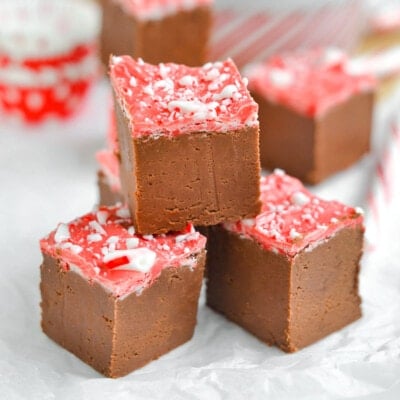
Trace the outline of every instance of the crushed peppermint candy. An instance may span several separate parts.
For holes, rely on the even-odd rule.
[[[70,238],[70,234],[68,226],[62,223],[61,222],[58,226],[54,236],[54,239],[56,243],[59,243]]]
[[[262,207],[261,212],[255,219],[247,219],[234,223],[228,222],[223,225],[226,229],[246,238],[251,238],[259,242],[265,249],[283,254],[289,257],[293,257],[301,251],[311,246],[315,246],[332,236],[341,229],[347,227],[359,227],[363,229],[363,217],[359,209],[347,206],[335,201],[325,201],[308,192],[300,181],[287,175],[281,170],[276,170],[271,175],[261,178],[260,186]]]
[[[241,77],[233,61],[229,59],[224,62],[208,63],[201,67],[189,67],[172,63],[153,65],[145,63],[141,60],[135,60],[128,56],[111,58],[110,73],[111,81],[116,97],[117,102],[129,119],[133,137],[139,137],[151,135],[158,135],[175,136],[180,134],[210,131],[226,132],[248,126],[253,127],[258,127],[258,106],[251,97],[247,88],[247,81]],[[137,85],[130,85],[133,77]]]
[[[139,244],[139,239],[135,237],[134,238],[130,238],[126,239],[126,246],[128,249],[132,249],[137,247]]]
[[[191,265],[194,258],[205,249],[206,238],[196,231],[190,223],[183,231],[159,235],[135,235],[130,218],[120,218],[124,215],[129,215],[125,207],[119,205],[111,207],[102,207],[67,224],[59,224],[56,230],[40,241],[42,252],[60,260],[63,267],[68,270],[70,266],[82,276],[101,284],[118,297],[134,292],[139,294],[147,287],[153,283],[165,268]]]
[[[319,49],[303,50],[285,54],[273,56],[264,62],[248,67],[245,73],[248,77],[250,90],[262,96],[272,102],[286,106],[303,115],[310,116],[319,116],[334,106],[345,101],[355,94],[374,91],[376,84],[376,80],[372,74],[361,72],[356,74],[350,71],[350,62],[347,56],[340,49],[327,48]]]

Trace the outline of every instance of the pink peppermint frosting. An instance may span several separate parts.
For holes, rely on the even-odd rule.
[[[149,135],[161,135],[174,136],[185,133],[217,131],[224,132],[251,126],[258,126],[258,106],[251,97],[247,89],[247,79],[242,79],[232,59],[222,62],[208,63],[201,67],[189,67],[172,63],[155,65],[144,63],[141,59],[135,60],[128,56],[112,57],[110,68],[111,82],[118,102],[129,119],[133,137],[139,137]]]
[[[42,252],[60,260],[63,269],[75,271],[90,281],[99,283],[105,287],[116,297],[121,297],[134,292],[140,294],[142,290],[151,285],[166,267],[188,267],[192,268],[196,266],[196,255],[205,248],[206,238],[195,231],[192,225],[188,225],[185,231],[160,235],[136,235],[131,222],[128,210],[120,205],[112,207],[101,207],[96,211],[85,215],[67,224],[62,223],[46,237],[41,240],[40,244]]]
[[[186,11],[201,6],[209,6],[214,0],[112,0],[116,3],[120,4],[126,13],[130,14],[139,19],[146,20],[157,20],[180,11]]]
[[[375,78],[370,74],[352,71],[351,65],[346,55],[336,48],[312,50],[271,57],[266,62],[248,67],[246,74],[249,79],[249,89],[259,94],[271,102],[286,106],[301,114],[312,117],[321,115],[334,106],[345,101],[355,94],[374,90],[376,83]]]
[[[273,174],[261,178],[261,193],[262,209],[260,214],[254,219],[242,220],[236,223],[224,223],[225,228],[231,231],[258,241],[265,249],[293,257],[302,250],[311,249],[330,237],[343,228],[348,227],[363,226],[363,217],[360,209],[347,206],[335,201],[322,200],[305,189],[300,181],[287,175],[282,170],[275,170]]]

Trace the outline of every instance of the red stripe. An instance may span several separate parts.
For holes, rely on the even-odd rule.
[[[212,51],[213,59],[217,59],[224,55],[230,55],[233,47],[242,39],[246,37],[259,29],[268,22],[269,18],[266,14],[257,13],[249,16],[249,17],[242,21],[242,23],[234,27],[234,31],[230,30],[218,41],[214,45]]]
[[[336,13],[334,11],[332,6],[327,6],[321,10],[321,15],[318,15],[312,23],[313,29],[309,36],[302,38],[304,45],[303,47],[312,48],[318,46],[324,46],[326,43],[326,38],[332,30],[332,25],[337,17]]]
[[[230,9],[226,9],[218,12],[214,15],[213,22],[213,27],[214,33],[228,22],[232,21],[236,16],[236,14]]]
[[[314,12],[314,14],[310,20],[306,21],[306,23],[296,34],[291,36],[289,40],[281,46],[279,46],[276,52],[283,50],[288,51],[296,50],[302,47],[302,45],[307,38],[313,33],[314,29],[314,25],[313,23],[315,19],[319,19],[320,15],[325,10],[321,7],[318,11]]]
[[[239,66],[242,66],[254,59],[255,56],[262,51],[272,45],[274,41],[289,30],[301,19],[303,14],[295,12],[288,15],[281,21],[258,38],[245,49],[241,50],[236,54],[233,54],[232,57]]]
[[[342,48],[346,50],[350,50],[359,38],[359,33],[360,28],[357,24],[349,23],[345,28],[339,32],[339,39],[337,42],[337,46]],[[354,0],[349,6],[348,15],[353,16],[361,12],[360,8],[362,8],[361,4],[358,0]]]

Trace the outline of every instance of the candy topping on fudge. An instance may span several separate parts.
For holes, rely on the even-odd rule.
[[[307,116],[319,116],[335,105],[346,100],[355,94],[373,90],[376,84],[375,78],[370,74],[352,72],[350,61],[344,53],[336,48],[312,50],[272,57],[265,62],[249,67],[246,73],[249,79],[249,89],[261,95],[271,102],[283,105]]]
[[[112,0],[116,3],[120,4],[127,13],[135,16],[136,18],[146,20],[154,20],[161,19],[164,17],[182,10],[189,10],[199,6],[210,5],[214,0],[141,0]]]
[[[130,219],[128,210],[120,206],[113,207],[100,207],[97,211],[85,215],[67,224],[59,224],[56,230],[52,232],[40,242],[42,252],[61,260],[61,266],[67,270],[72,269],[88,279],[101,284],[111,291],[114,296],[122,296],[135,292],[139,294],[159,276],[164,268],[185,266],[193,267],[195,263],[195,255],[205,248],[206,238],[195,231],[192,225],[188,225],[185,231],[161,235],[136,235]]]
[[[170,63],[166,64],[152,65],[145,63],[140,59],[135,60],[128,56],[112,57],[110,69],[111,81],[119,104],[130,122],[133,137],[139,137],[149,135],[162,135],[173,136],[185,133],[217,131],[224,132],[251,126],[258,126],[258,106],[251,97],[246,87],[247,79],[242,79],[235,65],[231,59],[224,62],[208,63],[201,67],[194,68]]]
[[[262,209],[260,214],[254,219],[243,220],[236,223],[224,223],[225,228],[231,231],[256,240],[268,250],[285,254],[290,257],[294,256],[300,251],[308,247],[312,248],[333,235],[342,228],[363,224],[363,218],[361,210],[344,205],[336,201],[330,201],[322,200],[305,189],[300,181],[287,175],[281,170],[275,170],[273,174],[261,178],[261,193]]]

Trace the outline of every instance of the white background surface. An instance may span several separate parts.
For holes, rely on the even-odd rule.
[[[363,301],[363,318],[350,326],[295,354],[286,354],[275,348],[270,348],[204,306],[203,299],[200,306],[197,327],[193,340],[142,369],[118,380],[105,378],[46,337],[40,330],[39,266],[41,262],[38,240],[62,221],[66,222],[90,210],[97,200],[95,151],[104,146],[109,102],[107,86],[102,82],[96,89],[78,116],[65,124],[52,123],[34,130],[6,122],[0,114],[0,254],[1,258],[0,301],[0,400],[30,399],[34,400],[61,399],[87,400],[164,399],[337,399],[400,400],[400,159],[393,177],[391,202],[381,207],[379,229],[374,218],[368,218],[367,232],[374,232],[375,250],[364,255],[360,278],[360,288]],[[313,189],[326,198],[336,198],[353,205],[365,205],[365,199],[373,181],[374,165],[382,150],[382,131],[384,112],[380,112],[375,138],[375,152],[353,167]],[[294,3],[290,0],[273,3],[280,9]],[[233,0],[218,0],[222,8]],[[245,6],[264,3],[260,0],[253,0]],[[310,5],[309,1],[295,0],[300,3]],[[393,106],[400,110],[400,101]]]
[[[94,153],[104,145],[108,108],[108,89],[104,83],[98,86],[78,117],[63,125],[54,123],[44,128],[28,131],[0,121],[0,243],[1,265],[0,294],[0,400],[30,399],[97,399],[253,399],[400,399],[400,207],[400,168],[397,164],[397,180],[391,203],[382,211],[378,247],[363,258],[360,282],[364,316],[358,322],[295,354],[287,354],[267,346],[205,307],[200,305],[198,324],[193,340],[144,368],[118,380],[106,379],[47,338],[40,330],[39,266],[41,262],[38,241],[61,221],[68,221],[89,210],[97,200]],[[371,179],[373,160],[371,155],[353,167],[314,189],[328,198],[339,198],[355,205],[362,205]]]

